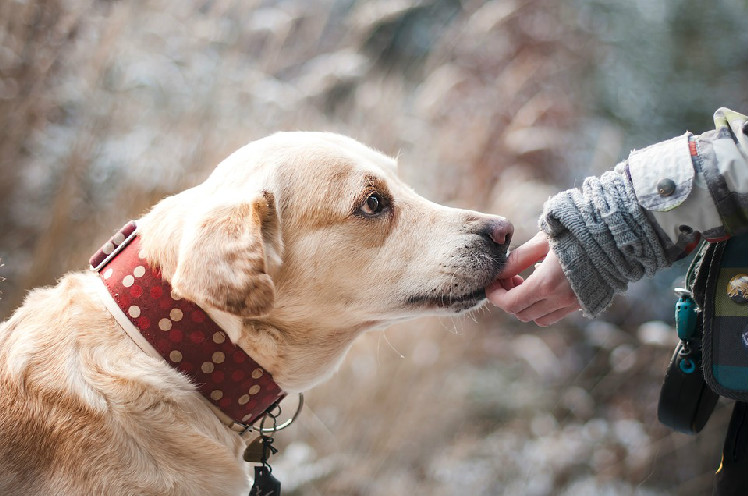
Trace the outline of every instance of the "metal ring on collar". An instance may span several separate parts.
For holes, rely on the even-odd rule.
[[[280,431],[288,427],[295,422],[299,415],[303,407],[304,401],[304,397],[302,393],[298,393],[298,405],[296,410],[293,416],[289,419],[283,423],[279,425],[275,425],[271,428],[264,428],[265,420],[271,415],[266,414],[261,418],[259,427],[255,429],[258,433],[263,434],[271,434],[275,432]],[[274,422],[275,422],[274,416],[273,418]]]

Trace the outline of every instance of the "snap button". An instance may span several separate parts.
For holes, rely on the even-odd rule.
[[[675,183],[672,179],[666,178],[660,180],[657,185],[657,191],[660,196],[669,196],[673,194],[676,187]]]
[[[693,229],[690,226],[686,225],[680,225],[679,227],[679,231],[684,234],[689,235],[693,233]]]
[[[748,275],[744,274],[737,274],[729,280],[727,287],[727,296],[734,302],[740,304],[748,303]]]

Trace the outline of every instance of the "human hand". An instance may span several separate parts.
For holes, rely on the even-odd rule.
[[[493,304],[524,322],[534,321],[538,326],[545,327],[580,309],[580,305],[563,271],[558,259],[550,247],[547,236],[540,231],[536,236],[511,252],[507,259],[507,263],[496,281],[486,288],[487,297]],[[532,274],[525,280],[518,274],[541,260]]]

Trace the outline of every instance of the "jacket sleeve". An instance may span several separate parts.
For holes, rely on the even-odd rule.
[[[722,239],[748,229],[748,118],[723,108],[715,113],[716,130],[697,136],[686,134],[631,153],[628,159],[600,177],[587,178],[580,189],[573,189],[558,194],[546,201],[539,225],[546,232],[586,316],[596,316],[610,304],[615,293],[624,291],[630,282],[652,274],[686,255],[702,237],[710,241]]]
[[[699,136],[685,135],[631,154],[628,161],[630,174],[636,196],[640,204],[651,213],[655,221],[675,244],[682,244],[683,233],[698,232],[709,241],[725,239],[748,229],[748,119],[743,115],[721,107],[714,115],[716,129]]]

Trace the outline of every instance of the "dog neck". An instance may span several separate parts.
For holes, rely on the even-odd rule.
[[[237,330],[228,316],[209,314],[197,305],[174,294],[168,282],[163,279],[160,270],[149,265],[143,256],[135,223],[131,222],[124,227],[91,258],[91,268],[99,273],[110,298],[105,302],[117,321],[143,351],[161,357],[172,367],[190,378],[200,392],[227,425],[238,431],[255,422],[285,396],[270,374],[241,348],[235,345]],[[229,324],[225,330],[215,320]]]
[[[362,324],[350,323],[336,327],[306,322],[302,323],[289,319],[280,310],[265,318],[243,322],[242,332],[239,344],[253,356],[267,364],[268,369],[272,370],[274,379],[289,394],[308,390],[328,380],[340,366],[343,360],[356,338],[373,326],[367,322]],[[286,323],[294,322],[293,326]],[[313,338],[313,345],[309,342]]]

